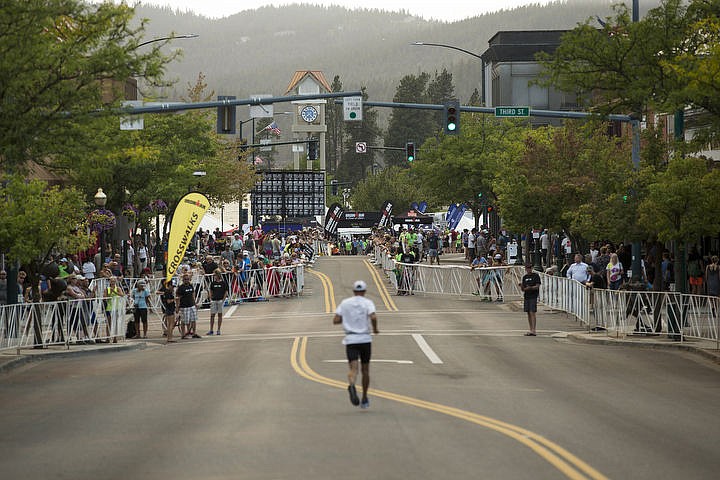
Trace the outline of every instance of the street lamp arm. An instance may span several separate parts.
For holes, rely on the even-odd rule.
[[[431,46],[447,48],[455,50],[460,51],[467,54],[482,60],[481,55],[477,54],[456,46],[451,45],[434,43],[422,42],[414,42],[410,45],[423,46]]]
[[[137,45],[136,48],[153,43],[163,41],[178,39],[183,39],[196,38],[200,36],[197,34],[184,34],[180,35],[173,35],[173,36],[157,38],[143,42]]]

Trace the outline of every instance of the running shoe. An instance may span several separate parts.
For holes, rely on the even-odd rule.
[[[193,338],[197,339],[202,338],[202,337],[196,334],[192,334],[192,338]]]
[[[219,330],[217,330],[216,333],[216,335],[219,335],[217,336],[221,335],[221,331]]]
[[[354,384],[351,384],[348,386],[348,390],[351,403],[355,406],[357,406],[360,404],[360,400],[357,394],[356,388]]]
[[[215,333],[211,330],[207,332],[206,335],[210,335],[209,336],[214,334]]]
[[[366,398],[361,402],[360,407],[363,409],[368,409],[370,404],[368,399]]]

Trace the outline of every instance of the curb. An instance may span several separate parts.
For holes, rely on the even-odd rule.
[[[113,353],[123,351],[141,350],[147,348],[147,342],[137,342],[135,343],[126,343],[119,345],[91,348],[92,349],[53,351],[49,351],[40,353],[26,354],[21,354],[1,364],[0,365],[0,374],[4,374],[29,363],[42,361],[55,358],[65,358]]]
[[[578,343],[619,346],[630,346],[647,349],[656,350],[671,350],[682,351],[698,355],[717,364],[720,364],[720,351],[713,351],[695,346],[687,342],[675,343],[677,342],[651,342],[616,339],[607,336],[599,337],[593,337],[588,334],[581,334],[572,332],[566,337]]]

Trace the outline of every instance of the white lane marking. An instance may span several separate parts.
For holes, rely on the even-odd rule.
[[[385,363],[408,364],[413,364],[414,362],[410,360],[401,360],[381,359],[371,359],[371,363]],[[348,363],[347,358],[342,360],[325,360],[322,362],[329,363]]]
[[[232,305],[223,316],[224,317],[226,318],[231,317],[237,308],[237,305]]]
[[[422,335],[418,334],[412,334],[412,337],[429,360],[434,364],[443,364],[443,361],[439,357],[432,349],[428,344]]]

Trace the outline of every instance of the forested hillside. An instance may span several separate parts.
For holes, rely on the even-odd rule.
[[[137,17],[149,19],[148,38],[165,36],[173,32],[180,34],[197,33],[201,37],[190,40],[176,40],[172,45],[183,49],[185,56],[168,71],[168,78],[177,80],[175,86],[156,93],[161,97],[175,99],[184,96],[188,83],[194,83],[199,71],[204,73],[209,86],[215,93],[246,98],[253,94],[265,93],[283,95],[295,70],[322,70],[329,82],[338,74],[346,90],[354,90],[366,85],[370,100],[390,101],[400,80],[405,74],[432,73],[446,68],[452,74],[458,98],[466,103],[475,88],[479,88],[481,73],[480,60],[472,56],[442,48],[410,45],[416,41],[451,44],[481,55],[487,49],[488,41],[498,30],[568,29],[590,17],[611,15],[611,0],[568,0],[554,2],[546,6],[532,5],[480,16],[453,23],[429,21],[400,12],[391,13],[377,10],[348,10],[343,8],[297,5],[247,10],[223,19],[211,19],[185,12],[175,12],[167,8],[137,7]],[[660,1],[642,0],[641,15]]]

